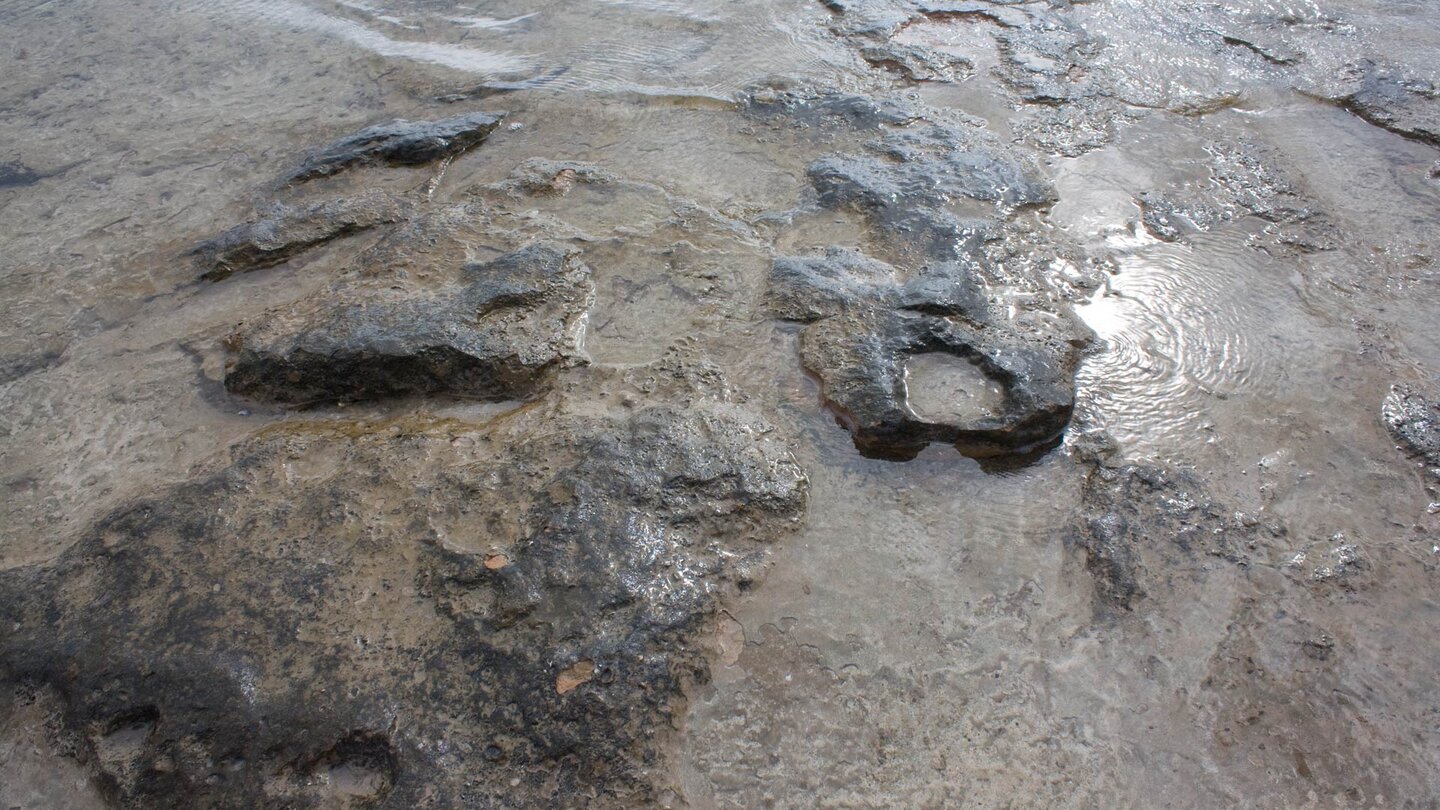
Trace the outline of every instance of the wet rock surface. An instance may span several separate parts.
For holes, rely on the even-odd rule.
[[[801,358],[807,370],[819,377],[824,398],[851,432],[860,451],[884,457],[909,458],[932,442],[948,442],[975,456],[1024,452],[1059,438],[1073,409],[1073,375],[1079,355],[1078,346],[1059,347],[1059,365],[1050,353],[1003,333],[1003,325],[990,325],[980,280],[959,263],[928,265],[903,284],[892,267],[845,249],[833,248],[823,256],[782,258],[775,262],[767,292],[770,310],[779,317],[810,324],[801,332]],[[999,411],[962,422],[931,422],[917,415],[908,400],[906,362],[914,356],[939,353],[974,363],[983,379],[992,381],[1005,392]]]
[[[448,220],[467,214],[451,210],[414,224],[385,242],[361,261],[379,275],[362,272],[341,280],[319,296],[271,313],[232,336],[225,376],[226,389],[243,396],[290,404],[358,400],[406,394],[448,393],[492,400],[528,398],[557,369],[586,362],[581,345],[586,315],[594,293],[588,270],[573,249],[556,242],[539,242],[492,260],[428,268],[438,279],[405,278],[397,273],[397,256],[414,258],[409,251],[416,240],[433,250],[439,240],[457,238]],[[463,255],[467,248],[458,242],[447,252]]]
[[[1051,317],[1043,323],[992,303],[992,287],[1002,284],[993,268],[1004,261],[994,254],[1008,246],[1042,256],[1052,247],[1042,242],[1027,246],[1009,222],[1018,209],[1054,203],[1056,190],[1027,158],[998,144],[973,125],[949,121],[936,112],[901,100],[882,105],[817,93],[821,105],[795,103],[780,109],[805,126],[816,109],[902,109],[906,114],[883,117],[849,116],[840,119],[858,130],[891,129],[865,144],[865,154],[836,154],[813,162],[806,171],[819,209],[859,214],[879,232],[881,250],[903,263],[896,267],[852,249],[831,245],[818,255],[782,257],[774,262],[766,293],[768,310],[778,318],[810,324],[802,332],[800,354],[806,370],[820,379],[822,397],[865,455],[910,459],[932,441],[951,444],[974,456],[1024,454],[1059,439],[1074,407],[1073,377],[1089,335],[1064,306],[1028,305],[1025,310],[1045,310]],[[963,418],[926,418],[909,402],[907,363],[924,355],[946,355],[972,364],[979,371],[968,385],[1002,390],[1001,406]],[[1025,283],[1045,287],[1048,283],[1037,271],[1021,269]]]
[[[214,281],[221,280],[234,273],[261,269],[285,262],[306,251],[330,241],[401,220],[408,214],[408,205],[400,198],[381,192],[369,192],[353,197],[294,206],[278,203],[271,204],[255,219],[229,229],[214,238],[201,243],[191,251],[203,279]]]
[[[1428,807],[1438,794],[1435,670],[1437,515],[1433,452],[1437,211],[1434,112],[1440,9],[1425,3],[1182,4],[963,0],[677,0],[468,9],[415,1],[160,4],[0,7],[16,46],[0,50],[0,302],[0,807],[952,807],[1298,807]],[[453,115],[503,95],[507,114]]]
[[[41,175],[29,167],[17,162],[0,164],[0,189],[25,187],[37,183],[42,179]]]
[[[1387,429],[1406,451],[1423,460],[1431,466],[1440,467],[1440,405],[1432,395],[1428,397],[1414,385],[1397,385],[1392,387],[1383,404],[1382,413]]]
[[[482,143],[504,118],[504,113],[475,112],[434,121],[420,122],[398,120],[369,127],[339,139],[311,154],[289,177],[290,182],[301,182],[335,174],[356,165],[379,163],[405,166],[426,164],[461,153]]]
[[[805,478],[756,414],[736,402],[712,366],[674,359],[656,366],[591,376],[488,428],[420,418],[373,426],[316,424],[277,429],[233,449],[231,462],[194,480],[114,510],[53,563],[0,573],[6,634],[0,648],[4,678],[54,688],[64,702],[64,726],[78,735],[108,797],[121,806],[314,807],[348,798],[372,806],[634,806],[652,799],[649,780],[684,703],[681,685],[706,679],[706,662],[694,637],[711,619],[720,595],[757,579],[768,547],[804,512]]]
[[[1168,578],[1195,575],[1209,557],[1244,564],[1257,532],[1283,537],[1284,528],[1276,525],[1263,526],[1237,519],[1236,513],[1213,500],[1198,477],[1189,471],[1150,464],[1117,464],[1103,460],[1092,460],[1081,494],[1084,511],[1080,525],[1067,540],[1083,551],[1086,569],[1094,579],[1098,611],[1135,611],[1148,590],[1171,591],[1176,587]]]
[[[1440,147],[1440,90],[1430,81],[1405,75],[1402,67],[1368,62],[1356,68],[1360,75],[1356,89],[1335,99],[1342,107],[1368,122],[1402,136]]]
[[[1382,405],[1381,416],[1387,430],[1400,449],[1425,469],[1424,479],[1426,488],[1432,499],[1430,510],[1435,511],[1440,500],[1440,400],[1433,386],[1428,387],[1410,384],[1393,385]]]

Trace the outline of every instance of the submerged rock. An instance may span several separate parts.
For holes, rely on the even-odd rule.
[[[1334,97],[1335,101],[1351,113],[1372,124],[1404,137],[1440,147],[1440,89],[1430,82],[1406,77],[1396,68],[1367,61],[1362,67],[1358,86],[1345,94]]]
[[[1284,528],[1237,519],[1236,513],[1213,500],[1197,477],[1188,471],[1149,464],[1128,464],[1090,459],[1092,466],[1081,492],[1084,512],[1067,536],[1067,541],[1085,551],[1085,565],[1095,582],[1097,602],[1105,611],[1131,611],[1150,589],[1174,591],[1174,578],[1201,569],[1204,556],[1217,556],[1240,562],[1244,551],[1259,534],[1281,535]]]
[[[578,251],[556,242],[539,242],[489,262],[462,262],[451,277],[433,284],[387,276],[346,278],[322,294],[269,314],[263,322],[246,327],[231,337],[224,385],[235,394],[288,404],[369,399],[396,395],[444,392],[491,400],[517,399],[532,396],[555,369],[586,362],[581,345],[586,313],[595,295],[588,268],[578,260]],[[396,252],[398,246],[390,243],[377,252],[381,257]],[[412,230],[396,241],[404,244],[418,235]],[[421,227],[421,233],[433,237],[438,231]]]
[[[956,197],[995,203],[1008,208],[1052,203],[1058,198],[1054,188],[1029,161],[981,141],[978,135],[955,127],[929,124],[896,132],[867,145],[868,155],[837,155],[821,159],[808,168],[808,177],[826,207],[852,207],[871,214],[884,226],[903,227],[917,209],[938,210]]]
[[[297,207],[276,202],[264,210],[259,218],[232,228],[214,238],[201,243],[191,251],[204,279],[216,281],[235,273],[265,268],[284,262],[309,249],[338,238],[399,221],[409,214],[409,206],[399,198],[382,192],[367,192],[356,197],[325,201]]]
[[[381,431],[358,425],[303,425],[270,431],[232,450],[233,460],[212,473],[114,510],[53,563],[0,571],[0,680],[50,686],[64,702],[63,720],[111,800],[124,807],[452,807],[637,806],[655,801],[652,780],[684,705],[683,685],[707,679],[707,661],[696,640],[714,618],[718,595],[757,576],[767,548],[803,514],[805,477],[758,415],[735,403],[715,370],[671,361],[625,374],[601,372],[483,429],[449,421],[408,420]]]
[[[1197,232],[1209,231],[1247,216],[1252,216],[1278,227],[1270,230],[1280,244],[1296,252],[1309,253],[1335,249],[1339,240],[1335,227],[1294,178],[1298,175],[1274,149],[1249,140],[1214,142],[1207,147],[1210,157],[1210,182],[1203,187],[1144,192],[1137,198],[1142,210],[1142,222],[1151,234],[1164,241],[1179,241]]]
[[[806,369],[819,378],[824,399],[836,412],[863,454],[901,459],[912,457],[931,442],[949,443],[976,457],[1024,452],[1055,442],[1064,430],[1073,409],[1073,377],[1084,341],[1077,331],[1074,341],[1047,345],[1043,335],[1026,336],[989,317],[984,287],[972,270],[957,262],[928,265],[903,282],[896,269],[851,250],[832,248],[823,256],[780,258],[773,264],[766,304],[775,316],[809,324],[801,333],[801,357]],[[981,390],[956,392],[983,400],[995,388],[997,402],[966,415],[937,418],[920,414],[911,399],[907,366],[915,357],[942,354],[973,365],[973,372],[957,385]]]
[[[306,159],[288,179],[293,183],[335,174],[356,164],[383,163],[402,165],[420,165],[458,154],[481,144],[502,121],[505,113],[476,112],[430,122],[415,122],[399,120],[372,126],[333,142]]]
[[[748,90],[741,97],[742,108],[748,116],[763,120],[779,119],[804,127],[841,127],[858,131],[877,130],[910,123],[920,116],[919,108],[905,101],[885,96],[874,97],[827,90],[762,86]]]

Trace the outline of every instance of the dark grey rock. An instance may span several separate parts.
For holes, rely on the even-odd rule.
[[[481,144],[502,121],[505,113],[476,112],[430,122],[415,122],[399,120],[372,126],[333,142],[306,159],[288,179],[294,183],[334,174],[357,164],[382,163],[401,165],[420,165],[458,154]]]
[[[952,82],[961,81],[973,74],[974,66],[968,59],[922,46],[888,41],[862,47],[861,56],[870,64],[890,70],[912,82]]]
[[[973,270],[958,262],[928,265],[903,282],[894,268],[850,250],[831,247],[824,256],[777,258],[773,268],[765,302],[775,316],[809,324],[801,333],[801,359],[807,370],[819,378],[824,399],[851,433],[858,450],[869,456],[909,459],[931,442],[948,443],[975,457],[1023,453],[1057,441],[1073,409],[1073,375],[1080,356],[1081,341],[1057,346],[1026,338],[988,317],[984,288]],[[916,355],[941,353],[968,360],[1004,391],[1003,404],[996,413],[963,422],[928,420],[916,414],[907,400],[906,363]]]
[[[837,91],[762,86],[749,89],[741,95],[742,110],[750,117],[762,120],[780,120],[802,127],[834,127],[860,131],[877,130],[908,124],[920,117],[921,111],[914,105],[904,100],[887,96],[870,96],[849,94]]]
[[[381,192],[367,192],[359,196],[295,206],[276,203],[263,210],[259,218],[232,228],[214,238],[198,244],[191,252],[204,280],[220,280],[234,273],[255,270],[282,263],[318,245],[385,224],[395,223],[408,215],[409,205],[397,197]]]
[[[709,677],[701,636],[713,624],[718,596],[755,581],[769,545],[799,519],[805,503],[805,477],[758,415],[734,403],[713,369],[670,362],[624,374],[606,372],[481,429],[450,420],[409,419],[384,432],[342,423],[295,425],[263,434],[233,450],[233,460],[212,473],[114,510],[53,562],[0,571],[0,681],[49,686],[64,702],[62,721],[111,802],[131,808],[506,807],[646,807],[659,799],[653,779],[684,710],[684,689]]]
[[[1361,76],[1358,86],[1350,92],[1334,98],[1342,107],[1365,121],[1404,137],[1440,147],[1440,90],[1431,82],[1407,77],[1400,68],[1369,62],[1360,66]]]
[[[232,393],[269,401],[298,404],[441,392],[493,400],[531,397],[555,370],[586,362],[581,346],[585,317],[594,295],[588,268],[579,262],[576,250],[555,242],[540,242],[490,262],[462,264],[453,278],[434,285],[386,277],[345,279],[323,294],[269,314],[264,322],[247,326],[232,337],[224,384]],[[378,254],[394,254],[396,245],[389,245]]]

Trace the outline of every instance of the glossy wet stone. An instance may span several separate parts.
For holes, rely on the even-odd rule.
[[[1359,75],[1354,89],[1336,99],[1341,106],[1368,122],[1402,136],[1434,145],[1440,145],[1440,91],[1433,82],[1417,76],[1407,75],[1404,67],[1368,61],[1355,68]]]
[[[776,316],[809,324],[800,334],[802,363],[820,381],[822,398],[836,413],[864,454],[904,459],[912,456],[932,441],[952,444],[969,454],[984,456],[1025,452],[1058,439],[1074,407],[1073,374],[1085,339],[1078,332],[1074,343],[1048,347],[1024,341],[988,316],[983,285],[972,269],[958,263],[928,265],[902,283],[895,268],[852,251],[834,247],[822,256],[781,258],[774,263],[767,293],[768,306]],[[984,378],[1002,393],[997,412],[966,420],[931,420],[917,413],[908,400],[906,367],[912,358],[937,352],[972,362]]]
[[[756,413],[733,402],[716,370],[701,361],[673,360],[626,374],[595,373],[490,429],[419,417],[383,431],[358,423],[294,425],[234,447],[229,462],[188,482],[116,508],[53,563],[0,572],[3,676],[55,689],[64,705],[63,721],[97,769],[104,794],[121,807],[328,807],[346,799],[372,806],[564,806],[592,802],[628,807],[655,800],[652,778],[684,703],[682,686],[706,680],[707,664],[696,638],[713,618],[719,596],[758,577],[767,550],[804,512],[806,479]]]

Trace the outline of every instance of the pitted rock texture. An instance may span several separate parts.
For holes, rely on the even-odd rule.
[[[1392,387],[1382,406],[1382,418],[1389,432],[1405,451],[1421,461],[1430,469],[1433,478],[1440,479],[1440,399],[1432,395],[1428,396],[1416,385],[1398,384]]]
[[[224,279],[234,273],[260,269],[282,263],[312,248],[338,238],[402,220],[409,214],[410,206],[401,199],[383,192],[366,192],[355,197],[324,201],[301,206],[273,203],[260,213],[258,218],[234,227],[214,238],[201,243],[191,250],[203,278],[214,281]]]
[[[930,264],[903,281],[895,268],[847,249],[833,247],[821,256],[780,258],[774,263],[766,303],[775,316],[808,324],[800,335],[802,363],[821,381],[822,395],[852,434],[857,448],[867,455],[909,459],[931,442],[950,443],[970,455],[987,456],[1028,452],[1058,440],[1068,422],[1074,403],[1073,377],[1085,339],[1078,331],[1071,337],[1022,335],[989,316],[984,286],[972,269],[959,262]],[[1003,399],[998,411],[962,421],[939,421],[919,416],[908,399],[906,363],[915,356],[933,353],[945,354],[973,363],[981,376],[1002,388]]]
[[[379,275],[356,274],[341,280],[324,293],[268,315],[265,320],[232,335],[224,385],[235,394],[289,404],[371,399],[404,394],[444,392],[492,400],[528,398],[559,368],[586,362],[581,344],[586,315],[594,294],[587,267],[578,260],[578,251],[558,242],[538,242],[489,262],[460,262],[438,282],[400,274],[396,266],[382,263]],[[373,252],[364,263],[405,251],[418,234],[408,229]],[[419,222],[420,238],[458,238],[452,229],[426,227],[436,220]]]
[[[82,753],[111,800],[124,807],[307,808],[352,805],[380,807],[635,807],[655,801],[654,774],[683,704],[682,685],[707,679],[706,659],[695,638],[712,621],[718,596],[757,577],[769,545],[803,513],[806,483],[785,447],[706,365],[672,361],[623,373],[586,371],[538,403],[483,427],[446,420],[398,420],[380,425],[333,423],[278,427],[234,448],[228,465],[103,517],[55,562],[0,572],[0,680],[51,687],[64,703],[64,726],[82,740]]]
[[[290,182],[300,182],[335,174],[356,165],[379,163],[398,165],[420,165],[456,155],[483,143],[504,118],[505,113],[476,112],[430,122],[416,122],[397,120],[369,127],[335,141],[308,157],[289,177]]]

